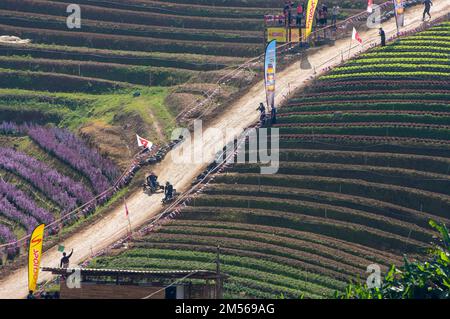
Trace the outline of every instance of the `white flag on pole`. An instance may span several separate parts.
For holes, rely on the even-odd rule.
[[[136,134],[138,145],[140,147],[148,148],[150,151],[153,146],[153,143],[148,140],[145,139]]]
[[[356,40],[357,41],[361,44],[363,43],[363,41],[356,29],[353,26],[352,40]]]

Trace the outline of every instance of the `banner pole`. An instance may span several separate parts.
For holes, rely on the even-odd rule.
[[[350,41],[348,53],[348,59],[350,59],[350,55],[351,47],[353,39],[350,39]]]
[[[393,0],[394,12],[394,16],[396,24],[397,32],[397,37],[399,36],[400,30],[399,32],[398,16],[397,11],[396,0]]]

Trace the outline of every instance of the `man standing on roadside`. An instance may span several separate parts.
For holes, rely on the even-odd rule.
[[[428,15],[431,20],[431,15],[430,13],[431,7],[433,4],[431,0],[424,0],[423,3],[425,7],[424,9],[423,16],[423,21],[425,21],[425,16]]]
[[[381,40],[381,46],[384,46],[382,47],[386,46],[386,41],[385,30],[384,32],[383,28],[380,27],[379,29],[379,33]]]
[[[334,5],[332,9],[332,24],[336,30],[337,18],[337,17],[339,13],[339,6]]]
[[[300,21],[302,21],[303,11],[304,10],[302,4],[299,3],[297,7],[297,11],[296,22],[297,27],[301,27],[302,22]]]
[[[32,290],[30,290],[28,295],[27,295],[26,299],[36,299],[36,296],[35,298],[34,294]]]
[[[70,259],[73,253],[73,248],[71,252],[68,256],[64,251],[63,253],[63,257],[61,258],[60,265],[61,268],[67,268],[69,267]]]

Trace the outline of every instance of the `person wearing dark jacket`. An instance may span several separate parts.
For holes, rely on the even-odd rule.
[[[32,290],[30,290],[28,295],[27,295],[26,299],[36,299],[36,297],[34,295]]]
[[[152,173],[147,177],[147,184],[151,187],[155,189],[156,189],[157,185],[157,180],[158,178],[154,172],[150,172]]]
[[[265,113],[266,109],[263,103],[260,103],[259,107],[255,110],[259,111],[261,114]]]
[[[276,124],[277,111],[275,107],[272,107],[271,110],[271,123],[272,125]]]
[[[302,4],[299,3],[297,7],[296,24],[299,28],[300,27],[302,23],[303,9],[304,11]]]
[[[264,109],[260,114],[260,120],[261,126],[264,126],[265,125],[267,116],[265,108]]]
[[[171,199],[172,199],[173,195],[173,185],[172,185],[168,182],[166,182],[166,185],[164,190],[165,192],[165,199],[163,200],[167,201]]]
[[[381,28],[379,29],[379,33],[381,40],[381,46],[386,46],[386,40],[385,31]]]
[[[423,3],[425,7],[424,9],[423,16],[423,21],[425,21],[425,16],[428,15],[431,20],[431,15],[430,13],[431,7],[433,4],[431,0],[424,0]]]
[[[67,268],[69,267],[70,259],[73,253],[73,248],[71,252],[68,256],[64,251],[63,253],[63,257],[61,258],[60,267],[63,268]]]

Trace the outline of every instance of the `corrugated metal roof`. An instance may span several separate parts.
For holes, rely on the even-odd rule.
[[[124,276],[161,277],[182,277],[192,273],[191,278],[215,278],[218,276],[215,272],[207,270],[144,270],[122,269],[106,269],[84,268],[73,268],[45,267],[41,267],[42,271],[52,272],[54,274],[60,275],[73,273],[78,270],[80,271],[82,275],[115,276],[120,275]],[[226,277],[223,273],[221,277]]]

